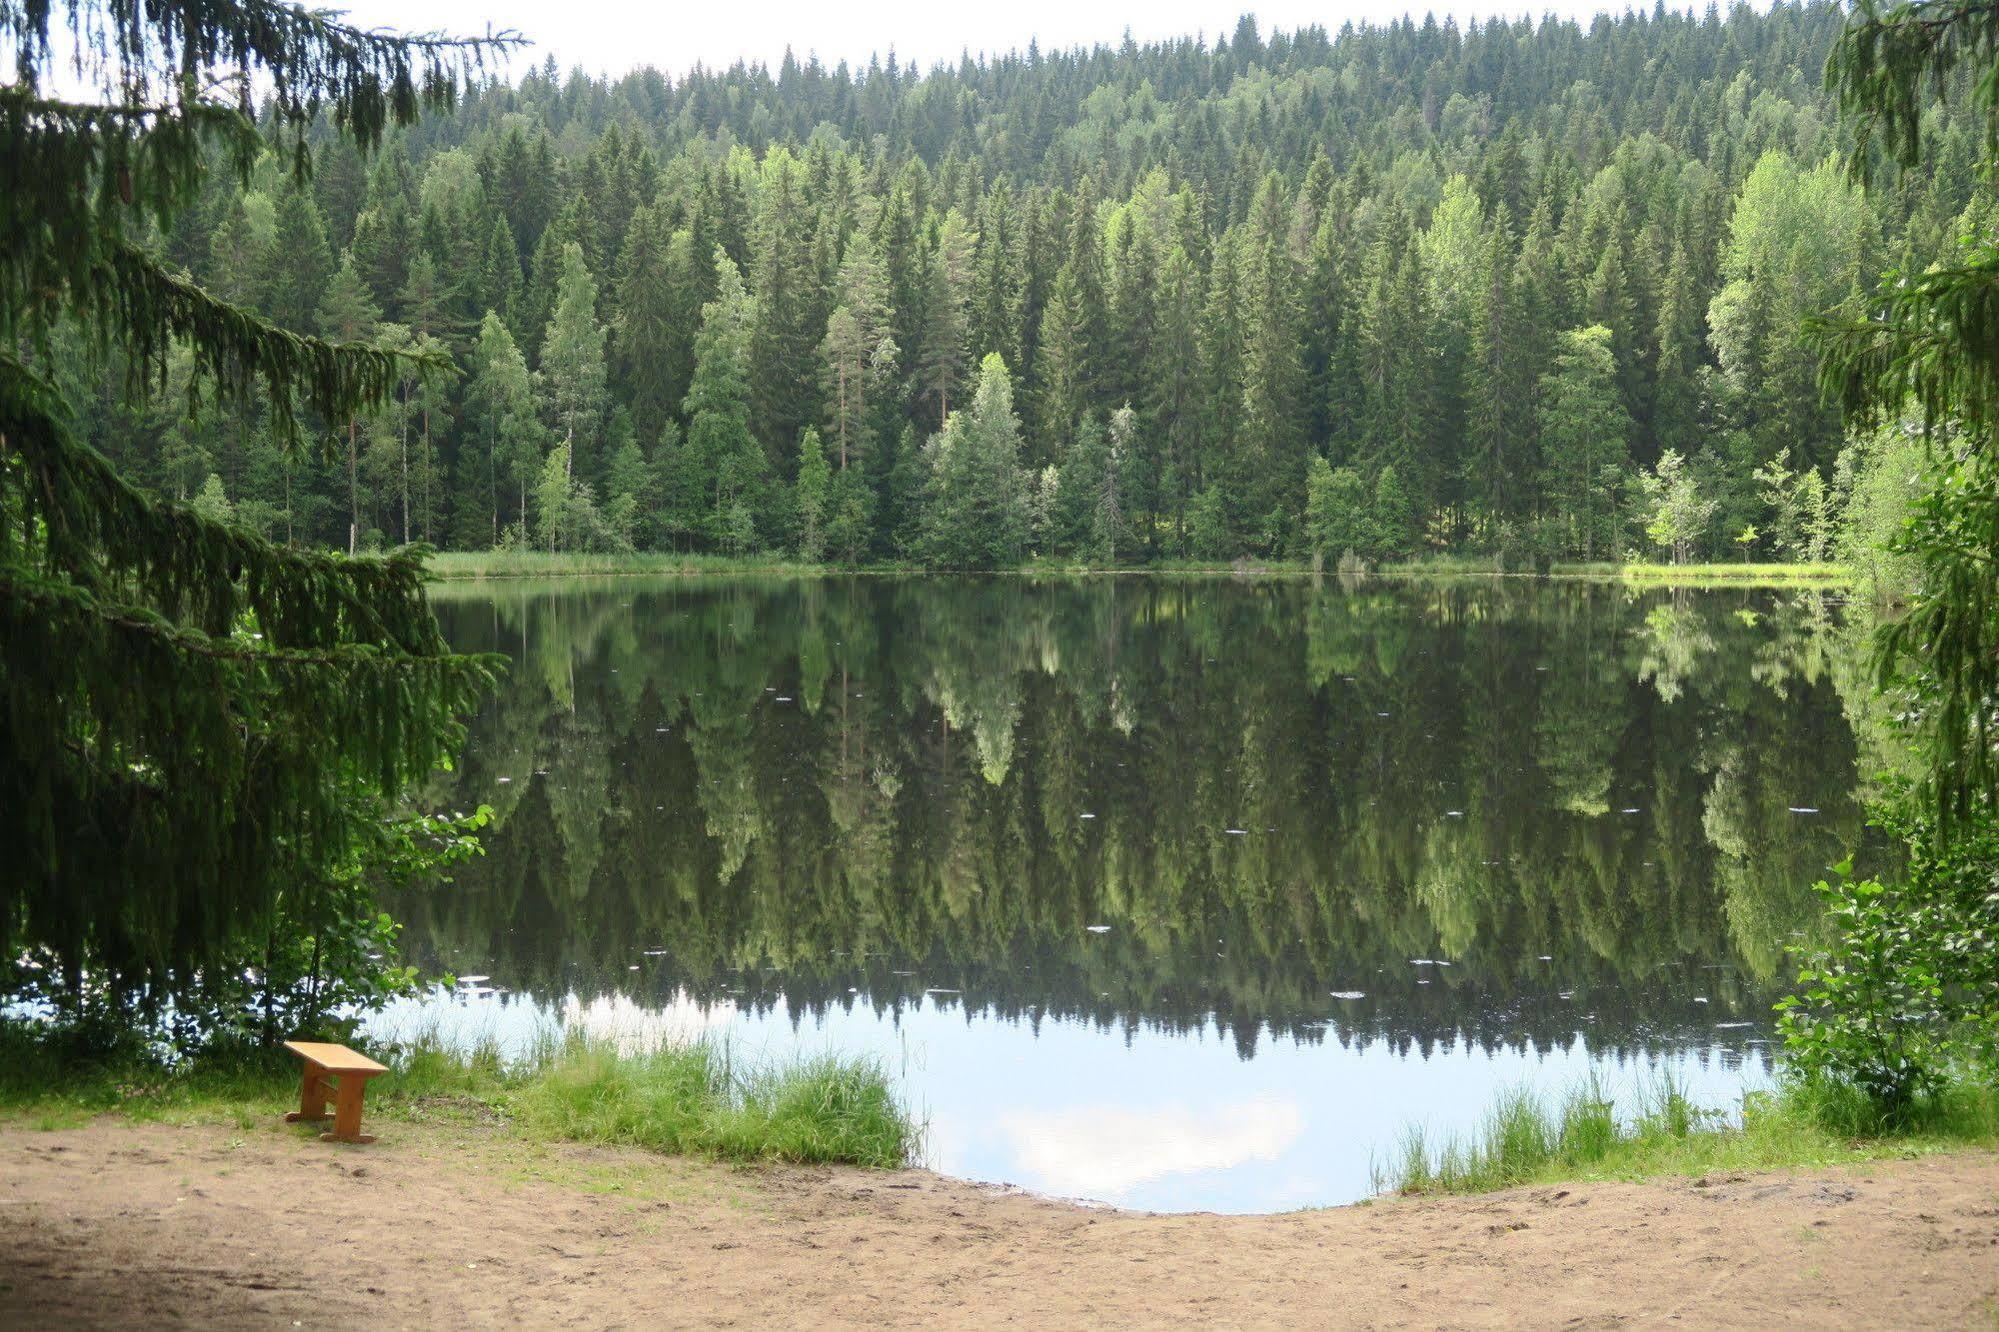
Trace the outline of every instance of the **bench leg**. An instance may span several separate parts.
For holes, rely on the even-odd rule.
[[[317,1122],[328,1118],[326,1111],[327,1093],[321,1071],[309,1065],[304,1070],[300,1109],[285,1115],[286,1122]]]
[[[375,1140],[374,1135],[361,1134],[361,1128],[366,1079],[358,1076],[348,1075],[341,1077],[337,1091],[334,1132],[321,1134],[321,1141],[340,1141],[356,1143],[369,1143]]]

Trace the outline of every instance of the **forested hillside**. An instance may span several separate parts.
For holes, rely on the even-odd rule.
[[[334,463],[279,448],[262,402],[189,405],[178,369],[147,411],[117,405],[119,376],[74,339],[58,365],[88,435],[142,484],[297,544],[698,550],[983,567],[1041,554],[1094,561],[1491,551],[1516,559],[1826,556],[1848,503],[1895,504],[1895,439],[1852,439],[1819,391],[1806,317],[1860,302],[1885,270],[1928,267],[1991,205],[1972,169],[1980,128],[1946,101],[1928,117],[1936,169],[1865,197],[1844,174],[1845,142],[1820,78],[1846,10],[1818,3],[1564,23],[1421,24],[1263,35],[1246,19],[1227,40],[1026,54],[935,69],[799,65],[599,81],[543,68],[473,88],[456,113],[401,132],[369,163],[329,130],[304,189],[273,155],[246,193],[223,170],[160,248],[215,293],[306,332],[437,352],[457,372],[407,380],[392,411],[316,425],[339,443]]]

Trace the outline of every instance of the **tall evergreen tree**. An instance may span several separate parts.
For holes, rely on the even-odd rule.
[[[1018,561],[1025,545],[1025,473],[1022,466],[1020,425],[1014,409],[1012,381],[1003,360],[995,352],[984,359],[971,405],[948,418],[943,429],[925,447],[931,471],[924,523],[926,556],[933,565],[950,568],[981,569],[1005,567]]]
[[[601,435],[606,409],[606,331],[596,319],[597,288],[580,245],[572,242],[564,247],[555,304],[541,345],[540,374],[547,394],[549,418],[554,433],[569,450],[567,460],[572,478],[579,475],[594,482],[600,463]]]
[[[9,515],[0,547],[0,830],[11,868],[0,880],[0,950],[49,959],[47,998],[72,1013],[95,1005],[113,1028],[135,1014],[246,1024],[236,977],[262,989],[260,1034],[274,1041],[279,1013],[303,1025],[320,1016],[287,984],[270,939],[328,934],[333,911],[371,906],[354,873],[382,843],[388,808],[459,746],[457,718],[492,679],[490,662],[451,655],[423,601],[421,560],[409,552],[363,563],[276,547],[216,517],[147,499],[73,432],[44,366],[65,326],[130,359],[134,387],[158,382],[176,345],[207,392],[237,408],[257,398],[276,437],[298,446],[307,420],[343,421],[389,398],[408,358],[300,335],[217,299],[156,257],[147,242],[195,205],[211,160],[247,186],[264,136],[231,91],[212,101],[191,74],[221,59],[265,96],[265,129],[291,150],[281,225],[315,256],[316,210],[305,197],[308,137],[324,124],[366,149],[426,107],[445,105],[478,47],[358,31],[323,14],[277,5],[156,7],[102,0],[64,7],[69,31],[50,33],[51,5],[6,11],[15,77],[0,111],[0,155],[11,167],[0,218],[0,511]],[[317,305],[317,292],[281,312],[293,322]],[[334,944],[339,966],[369,966]]]
[[[1612,331],[1600,324],[1562,333],[1554,365],[1541,386],[1542,488],[1548,499],[1551,527],[1561,552],[1587,561],[1618,556],[1618,470],[1625,458],[1632,424],[1618,384]]]
[[[762,483],[768,471],[768,458],[751,428],[749,369],[757,308],[733,262],[718,248],[714,261],[720,284],[716,298],[703,307],[701,329],[696,339],[694,375],[684,405],[689,422],[682,462],[706,498],[706,512],[700,516],[699,529],[714,544],[735,550],[753,544]]]

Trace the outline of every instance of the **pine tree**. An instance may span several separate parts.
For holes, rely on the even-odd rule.
[[[1043,309],[1037,347],[1038,396],[1035,415],[1036,436],[1043,450],[1052,452],[1071,440],[1087,404],[1087,320],[1083,307],[1083,294],[1073,271],[1065,266],[1056,280]]]
[[[972,354],[979,357],[996,352],[1011,366],[1025,365],[1022,326],[1022,305],[1026,263],[1022,254],[1022,223],[1009,186],[1003,179],[994,185],[980,214],[973,260],[973,290],[970,303],[968,340]]]
[[[373,341],[381,317],[350,253],[342,257],[341,266],[326,287],[318,305],[318,323],[323,336],[335,344],[358,344]],[[347,552],[355,554],[359,545],[361,511],[358,472],[360,421],[359,412],[349,414],[345,422],[350,519],[348,529]]]
[[[967,306],[972,240],[955,212],[942,221],[927,257],[923,300],[924,318],[922,340],[916,352],[921,391],[930,398],[939,426],[949,413],[953,389],[962,373],[967,341]]]
[[[362,276],[378,304],[394,302],[407,283],[408,269],[418,245],[415,223],[419,215],[414,173],[404,143],[398,138],[376,162],[370,174],[366,199],[356,222],[351,247]]]
[[[1483,287],[1475,312],[1470,346],[1467,481],[1492,523],[1508,522],[1519,513],[1525,490],[1512,473],[1520,465],[1533,428],[1532,368],[1529,363],[1530,339],[1526,312],[1514,274],[1515,265],[1506,213],[1502,212],[1485,238],[1485,251],[1478,275]]]
[[[1700,382],[1704,361],[1702,305],[1694,285],[1695,275],[1684,247],[1675,247],[1666,273],[1656,333],[1653,434],[1663,449],[1688,454],[1700,443]]]
[[[513,233],[504,215],[494,216],[482,256],[480,287],[485,309],[503,313],[518,307],[522,278],[518,251]]]
[[[855,235],[840,266],[834,285],[835,308],[830,314],[819,346],[828,425],[839,471],[869,456],[876,425],[869,405],[876,400],[875,389],[893,372],[901,356],[890,334],[885,276],[874,244],[863,235]]]
[[[631,551],[645,546],[654,521],[655,478],[652,466],[637,438],[628,430],[612,450],[605,473],[605,520],[620,546]]]
[[[1390,464],[1383,467],[1376,479],[1371,514],[1371,544],[1378,555],[1389,558],[1409,555],[1417,549],[1422,537],[1422,514],[1418,503],[1405,486],[1395,466]]]
[[[1184,542],[1185,510],[1198,469],[1199,452],[1209,433],[1200,336],[1203,281],[1186,249],[1177,244],[1168,252],[1160,274],[1157,293],[1159,331],[1151,343],[1151,357],[1146,367],[1146,404],[1157,446],[1156,480],[1152,490],[1154,501],[1146,526],[1149,542],[1156,547],[1165,511],[1170,511],[1177,540]]]
[[[1239,437],[1244,470],[1240,475],[1242,511],[1255,525],[1257,543],[1272,554],[1283,550],[1305,500],[1304,369],[1299,360],[1301,312],[1297,304],[1300,275],[1290,242],[1291,212],[1282,182],[1273,176],[1265,181],[1252,204],[1242,269],[1244,330]]]
[[[514,307],[504,313],[521,346],[538,351],[558,300],[558,291],[563,276],[567,246],[574,244],[583,249],[585,268],[590,267],[589,252],[583,245],[584,232],[591,230],[581,195],[572,196],[559,215],[542,230]]]
[[[316,308],[334,270],[323,217],[308,186],[296,182],[280,193],[273,230],[260,258],[259,302],[264,312],[280,323],[294,325],[302,313]]]

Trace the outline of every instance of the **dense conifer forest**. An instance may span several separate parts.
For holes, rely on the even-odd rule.
[[[1493,552],[1511,561],[1830,557],[1847,511],[1893,506],[1906,440],[1850,431],[1822,394],[1806,319],[1860,304],[1886,270],[1919,270],[1950,254],[1992,205],[1975,175],[1979,125],[1947,96],[1922,124],[1935,167],[1863,195],[1821,73],[1847,11],[1814,3],[1603,18],[1262,32],[1246,17],[1226,39],[1022,53],[922,70],[889,60],[591,78],[549,64],[472,85],[456,111],[395,132],[372,160],[327,129],[303,185],[274,151],[243,189],[223,170],[157,247],[214,293],[307,333],[442,354],[456,372],[407,378],[386,412],[311,425],[336,444],[328,457],[282,449],[267,404],[188,406],[183,363],[146,407],[121,406],[121,367],[88,357],[81,337],[55,358],[86,434],[137,482],[290,543],[334,546],[777,552],[830,561],[1001,567],[1035,555],[1089,562]]]

